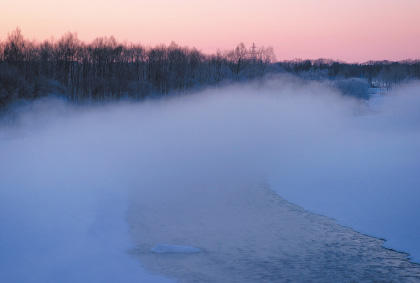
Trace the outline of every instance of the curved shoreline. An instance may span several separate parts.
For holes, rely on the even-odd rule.
[[[338,225],[335,220],[309,212],[280,198],[276,193],[267,187],[245,184],[237,184],[223,185],[203,186],[189,198],[185,196],[178,198],[162,197],[159,205],[149,199],[142,199],[140,195],[134,198],[128,216],[132,238],[138,248],[131,251],[132,255],[139,259],[148,272],[160,274],[184,282],[283,282],[287,281],[348,282],[355,281],[359,282],[382,281],[414,282],[420,280],[420,265],[408,261],[406,254],[382,248],[383,240],[361,234],[349,228]],[[169,244],[192,245],[204,250],[203,253],[191,255],[176,254],[168,255],[151,254],[148,250],[156,242],[164,242]]]

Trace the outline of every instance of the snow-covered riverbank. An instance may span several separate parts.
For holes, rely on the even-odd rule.
[[[385,247],[409,253],[414,262],[420,263],[420,245],[418,239],[420,235],[420,174],[420,120],[419,111],[420,107],[419,88],[411,87],[395,93],[377,94],[369,101],[370,109],[367,114],[355,117],[347,127],[347,132],[343,131],[332,143],[327,142],[324,147],[318,149],[324,152],[303,157],[299,162],[292,161],[270,176],[270,183],[280,196],[311,211],[337,219],[338,223],[352,228],[368,235],[386,239]]]

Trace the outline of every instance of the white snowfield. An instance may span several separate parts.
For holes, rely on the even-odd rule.
[[[190,246],[178,245],[171,245],[167,244],[157,243],[151,250],[151,252],[156,253],[198,253],[202,251],[201,249],[194,247]]]

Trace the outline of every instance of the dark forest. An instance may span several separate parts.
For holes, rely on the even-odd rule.
[[[50,95],[60,96],[70,101],[98,101],[128,99],[137,100],[174,94],[207,87],[260,78],[269,73],[277,73],[286,72],[295,74],[304,79],[321,81],[339,89],[345,94],[353,95],[368,100],[370,88],[389,88],[407,82],[420,79],[420,60],[399,62],[379,61],[352,64],[323,59],[309,60],[276,61],[273,48],[259,47],[254,44],[248,48],[242,42],[231,50],[218,51],[214,54],[205,54],[194,48],[180,46],[175,43],[150,47],[146,47],[140,44],[118,42],[114,37],[99,37],[88,44],[78,39],[77,34],[68,32],[56,41],[35,42],[23,38],[22,31],[18,28],[7,36],[6,40],[0,43],[0,108],[20,100],[31,100]]]

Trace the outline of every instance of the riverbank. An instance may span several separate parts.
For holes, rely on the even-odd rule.
[[[159,274],[184,282],[316,282],[369,282],[376,281],[399,282],[414,282],[420,280],[420,265],[409,263],[405,254],[382,248],[383,240],[369,237],[337,224],[334,220],[318,215],[309,213],[299,207],[289,203],[281,198],[266,185],[232,184],[204,185],[193,190],[194,194],[174,197],[161,196],[159,203],[149,197],[143,198],[139,195],[133,199],[128,216],[132,238],[137,247],[130,252],[134,257],[138,258],[148,272]],[[205,252],[195,254],[155,254],[149,251],[158,242],[181,245],[190,245],[201,249]]]

